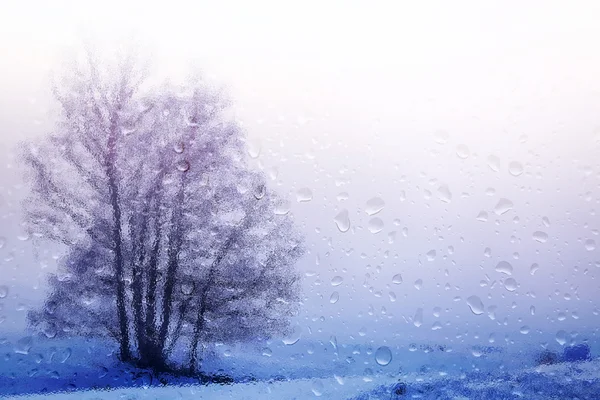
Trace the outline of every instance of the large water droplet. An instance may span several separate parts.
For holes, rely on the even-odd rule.
[[[8,286],[4,285],[0,285],[0,299],[7,297],[9,290]]]
[[[365,212],[370,216],[374,215],[380,212],[385,207],[385,203],[382,199],[378,197],[374,197],[367,201],[366,205]]]
[[[521,163],[516,161],[513,161],[509,163],[509,173],[514,176],[520,176],[523,172],[523,166]]]
[[[487,162],[489,167],[492,171],[497,172],[500,170],[500,160],[497,156],[493,155],[489,155],[487,159]]]
[[[480,315],[484,313],[484,305],[482,301],[478,296],[473,295],[467,298],[467,303],[474,315]]]
[[[401,274],[395,274],[392,279],[392,283],[397,284],[401,284],[403,282],[403,278],[402,278]]]
[[[497,215],[501,215],[504,214],[509,211],[513,208],[513,203],[509,200],[505,198],[501,198],[498,202],[494,209],[494,211]]]
[[[296,198],[298,202],[308,202],[312,200],[313,196],[312,191],[308,188],[300,188],[296,193]]]
[[[27,336],[18,340],[15,345],[14,352],[18,354],[22,354],[25,355],[29,354],[29,352],[32,346],[33,340],[31,336]]]
[[[422,279],[417,279],[414,283],[414,287],[418,290],[422,289],[423,283]]]
[[[380,232],[383,230],[384,226],[384,222],[380,218],[376,217],[370,220],[368,224],[368,229],[371,233],[375,234]]]
[[[276,202],[274,209],[274,213],[277,215],[284,215],[288,214],[291,208],[291,205],[289,201],[284,199],[281,199]]]
[[[530,274],[533,275],[534,275],[537,270],[539,269],[539,265],[537,263],[533,263],[530,268]]]
[[[331,279],[331,285],[335,287],[336,286],[340,286],[343,281],[343,277],[339,276],[336,276]]]
[[[470,151],[468,147],[464,144],[459,144],[456,148],[456,154],[459,158],[463,159],[467,159],[470,155]]]
[[[387,366],[392,360],[392,353],[388,346],[381,346],[376,350],[375,355],[375,359],[377,363],[381,366]]]
[[[173,149],[175,152],[176,153],[180,154],[184,152],[185,148],[184,143],[180,142],[174,144]]]
[[[446,203],[450,203],[452,198],[452,195],[447,185],[442,185],[437,189],[438,198],[442,201]]]
[[[507,290],[511,292],[516,290],[518,285],[517,284],[516,280],[513,278],[506,278],[504,282],[504,286],[506,289]]]
[[[266,187],[264,184],[260,184],[255,188],[254,193],[254,197],[258,200],[262,199],[265,196],[266,192]]]
[[[540,243],[544,243],[547,241],[548,237],[547,233],[546,233],[542,231],[535,231],[532,236],[533,240],[534,240]]]
[[[348,212],[349,211],[345,209],[341,211],[335,216],[334,221],[339,231],[343,233],[348,231],[350,227],[350,222]]]
[[[512,265],[509,262],[505,261],[500,261],[497,265],[495,269],[495,271],[509,275],[512,275],[513,269]]]

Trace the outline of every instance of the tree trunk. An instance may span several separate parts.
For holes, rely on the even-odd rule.
[[[114,226],[112,232],[112,237],[114,245],[115,261],[116,299],[116,305],[119,325],[120,341],[120,357],[122,361],[131,361],[131,355],[128,326],[128,319],[125,302],[124,261],[122,246],[122,218],[121,209],[119,201],[119,190],[117,178],[116,159],[117,161],[117,148],[116,148],[118,124],[116,113],[114,112],[108,138],[107,173],[110,198],[110,202],[113,214]]]

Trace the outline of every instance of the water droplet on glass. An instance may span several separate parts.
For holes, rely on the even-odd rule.
[[[308,188],[300,188],[296,193],[296,198],[298,202],[308,202],[312,200],[313,196],[312,191]]]
[[[414,287],[418,290],[422,289],[423,283],[422,279],[417,279],[414,283]]]
[[[450,203],[452,198],[452,195],[447,185],[441,185],[438,189],[437,191],[438,197],[441,201],[446,203]]]
[[[530,328],[529,327],[525,325],[520,328],[520,333],[525,335],[529,333],[530,332]]]
[[[480,211],[476,218],[476,220],[483,222],[486,222],[488,219],[488,213],[485,211]]]
[[[595,250],[596,246],[595,240],[591,239],[587,239],[585,242],[585,248],[587,251],[591,251]]]
[[[498,202],[494,209],[494,211],[497,215],[501,215],[504,214],[509,211],[513,208],[513,203],[509,200],[505,198],[501,198]]]
[[[516,290],[517,288],[517,283],[515,279],[513,278],[506,278],[504,282],[504,286],[506,289],[507,290],[511,292]]]
[[[566,343],[568,339],[568,335],[566,331],[562,330],[561,330],[557,332],[555,338],[556,340],[561,346],[566,344]]]
[[[500,170],[500,160],[497,156],[493,155],[489,155],[487,159],[487,162],[489,167],[492,171],[497,172]]]
[[[336,291],[334,291],[331,295],[329,300],[331,304],[334,304],[338,302],[339,298],[339,293]]]
[[[339,276],[336,276],[331,279],[331,285],[335,287],[336,286],[340,286],[343,281],[343,277]]]
[[[345,209],[341,211],[335,216],[334,221],[339,231],[343,233],[348,231],[350,227],[350,222],[348,212],[349,211]]]
[[[382,199],[378,197],[374,197],[367,201],[366,206],[365,212],[370,216],[374,215],[380,212],[385,207],[385,203]]]
[[[33,341],[31,336],[27,336],[18,340],[15,345],[14,352],[18,354],[21,354],[25,355],[29,354],[29,352],[32,346]]]
[[[392,360],[392,353],[388,346],[381,346],[376,350],[375,355],[375,359],[377,363],[381,366],[387,366]]]
[[[488,247],[487,246],[484,250],[484,256],[489,258],[490,256],[491,258],[491,249]]]
[[[550,227],[550,222],[548,218],[549,217],[544,217],[543,216],[542,221],[545,227]]]
[[[261,184],[257,186],[254,192],[254,197],[258,200],[262,199],[265,196],[266,192],[266,186],[263,184]]]
[[[537,270],[539,269],[539,265],[536,263],[535,263],[531,265],[530,270],[530,274],[533,275],[534,275]]]
[[[456,147],[456,154],[459,158],[463,159],[467,159],[470,155],[470,151],[468,147],[466,145],[462,144],[461,144]]]
[[[337,200],[339,201],[343,201],[348,200],[349,196],[350,195],[346,192],[340,192],[336,197]]]
[[[287,336],[282,339],[282,342],[286,345],[293,345],[299,341],[301,337],[302,333],[302,330],[300,326],[295,326],[292,330]]]
[[[516,161],[513,161],[509,163],[509,173],[514,176],[520,176],[523,172],[523,166],[521,163]]]
[[[174,144],[173,149],[176,153],[180,154],[184,152],[185,147],[183,143],[179,142],[179,143]]]
[[[375,234],[380,232],[383,230],[384,226],[384,221],[377,217],[371,219],[368,223],[368,229],[371,233]]]
[[[428,261],[434,261],[436,257],[436,250],[432,249],[434,250],[431,250],[426,253],[426,257]]]
[[[497,265],[495,269],[495,271],[509,275],[512,275],[513,269],[512,265],[509,262],[505,261],[500,261]]]
[[[291,203],[287,200],[281,199],[276,202],[274,209],[274,213],[277,215],[284,215],[288,214],[291,208]]]
[[[5,298],[6,298],[9,292],[9,290],[8,286],[4,285],[0,285],[0,299]]]
[[[532,237],[533,239],[534,240],[540,243],[544,243],[547,241],[548,237],[547,233],[546,233],[542,231],[538,231],[534,232]]]
[[[249,141],[247,144],[247,151],[250,157],[254,159],[258,158],[261,152],[261,146],[259,141],[255,140],[253,141]]]
[[[469,297],[468,297],[466,301],[472,312],[476,315],[480,315],[484,313],[484,306],[482,300],[477,296],[473,295]]]
[[[423,310],[422,308],[418,308],[413,318],[413,322],[414,326],[419,327],[423,324]]]
[[[439,144],[444,144],[448,142],[449,136],[448,132],[447,132],[443,130],[439,130],[434,133],[434,141]]]
[[[176,166],[177,170],[181,172],[186,172],[190,169],[190,165],[187,161],[183,160],[179,162],[178,162]]]
[[[0,249],[4,248],[4,247],[6,243],[6,239],[4,237],[0,237]]]
[[[401,274],[395,274],[392,279],[392,283],[397,284],[401,284],[403,282],[403,278],[402,278]]]
[[[312,381],[311,389],[314,395],[318,397],[322,395],[324,391],[324,387],[323,383],[319,380],[316,379]]]

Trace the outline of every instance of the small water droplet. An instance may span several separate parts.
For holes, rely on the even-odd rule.
[[[530,268],[530,274],[533,275],[534,275],[537,270],[539,269],[539,265],[537,263],[533,263]]]
[[[367,201],[366,205],[365,212],[370,216],[374,215],[382,211],[385,206],[385,202],[379,197],[374,197]]]
[[[565,345],[568,339],[568,335],[566,331],[562,330],[561,330],[557,332],[555,338],[558,343],[562,346]]]
[[[368,229],[371,233],[375,234],[380,232],[383,230],[384,226],[384,221],[377,217],[371,219],[368,223]]]
[[[381,346],[376,350],[375,355],[375,359],[378,365],[383,366],[387,366],[392,360],[392,353],[388,346]]]
[[[422,279],[417,279],[414,283],[414,287],[418,290],[422,289],[423,283]]]
[[[500,261],[497,265],[495,269],[495,271],[509,275],[512,275],[513,269],[513,267],[509,262],[505,261]]]
[[[348,200],[349,196],[350,195],[346,192],[340,192],[336,197],[337,200],[339,201],[343,201]]]
[[[322,396],[322,395],[324,391],[324,387],[323,383],[319,380],[316,379],[312,381],[311,389],[314,395],[318,397]]]
[[[546,233],[542,231],[535,231],[532,236],[533,240],[534,240],[540,243],[544,243],[547,241],[548,237],[547,233]]]
[[[312,200],[313,196],[312,191],[308,188],[300,188],[296,193],[296,198],[298,202],[308,202]]]
[[[516,290],[518,285],[517,284],[516,280],[513,278],[508,278],[504,280],[504,286],[506,289],[507,290],[511,292]]]
[[[550,222],[548,218],[549,217],[544,217],[543,216],[542,221],[545,227],[550,227]]]
[[[393,284],[401,284],[403,282],[403,278],[402,278],[401,274],[397,274],[393,276],[392,281]]]
[[[8,286],[4,285],[0,285],[0,299],[5,298],[6,298],[9,292],[9,290]]]
[[[428,261],[434,261],[436,257],[436,250],[432,249],[426,253],[426,257]]]
[[[276,203],[274,209],[274,213],[277,215],[284,215],[288,214],[291,208],[291,205],[289,201],[284,199],[279,199]]]
[[[450,203],[452,198],[452,195],[447,185],[441,185],[438,189],[437,191],[438,197],[441,201],[446,203]]]
[[[339,298],[339,293],[336,291],[334,291],[331,295],[329,301],[332,304],[334,304],[338,302]]]
[[[262,199],[265,196],[266,192],[266,187],[264,184],[260,184],[255,188],[254,193],[254,197],[258,200]]]
[[[585,248],[587,251],[591,251],[595,250],[596,246],[596,244],[595,240],[591,239],[587,239],[585,242]]]
[[[414,326],[419,327],[423,324],[423,310],[422,308],[418,308],[413,318],[413,322]]]
[[[505,198],[501,198],[498,202],[494,209],[494,211],[497,215],[501,215],[504,214],[512,209],[514,205],[511,201]]]
[[[482,301],[478,296],[473,295],[469,297],[468,296],[467,300],[467,304],[470,308],[473,314],[478,315],[480,315],[484,313],[484,305]]]
[[[486,222],[488,219],[488,213],[485,211],[480,211],[476,218],[476,220],[483,222]]]
[[[456,154],[459,158],[463,159],[467,159],[470,155],[470,151],[468,147],[464,144],[459,144],[456,148]]]
[[[341,285],[343,281],[343,277],[340,276],[336,276],[331,279],[331,285],[335,287]]]
[[[299,341],[302,335],[302,330],[300,326],[295,326],[292,330],[287,336],[282,339],[282,342],[286,345],[293,345]]]
[[[348,231],[350,227],[350,222],[348,212],[349,211],[345,209],[341,211],[335,216],[334,221],[339,231],[343,233]]]
[[[177,170],[181,172],[187,172],[190,168],[190,163],[185,160],[181,160],[183,161],[178,162],[176,166]]]
[[[520,333],[525,335],[529,333],[530,332],[530,328],[529,327],[525,325],[520,328]]]
[[[497,156],[493,155],[489,155],[487,159],[487,162],[489,167],[492,171],[497,172],[500,170],[500,160]]]
[[[254,159],[258,158],[260,156],[261,150],[261,146],[259,141],[257,140],[252,140],[247,143],[247,151],[250,157]]]
[[[183,143],[181,142],[177,142],[179,143],[174,144],[173,148],[174,152],[180,154],[184,152],[185,147]]]
[[[513,161],[509,163],[509,173],[514,176],[520,176],[523,172],[523,166],[520,162],[514,161]]]

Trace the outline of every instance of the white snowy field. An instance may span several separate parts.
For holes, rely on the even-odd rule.
[[[327,399],[346,399],[374,389],[378,386],[385,384],[392,384],[396,382],[394,378],[387,376],[377,376],[366,382],[363,377],[355,377],[312,379],[301,379],[286,381],[243,383],[228,385],[197,385],[142,388],[126,388],[107,391],[81,391],[66,393],[7,397],[6,399],[37,400],[46,400],[50,399],[63,400],[100,400],[125,399],[129,400],[146,399],[151,400],[224,399],[247,400],[264,399],[285,400],[295,400],[315,398],[319,397]]]

